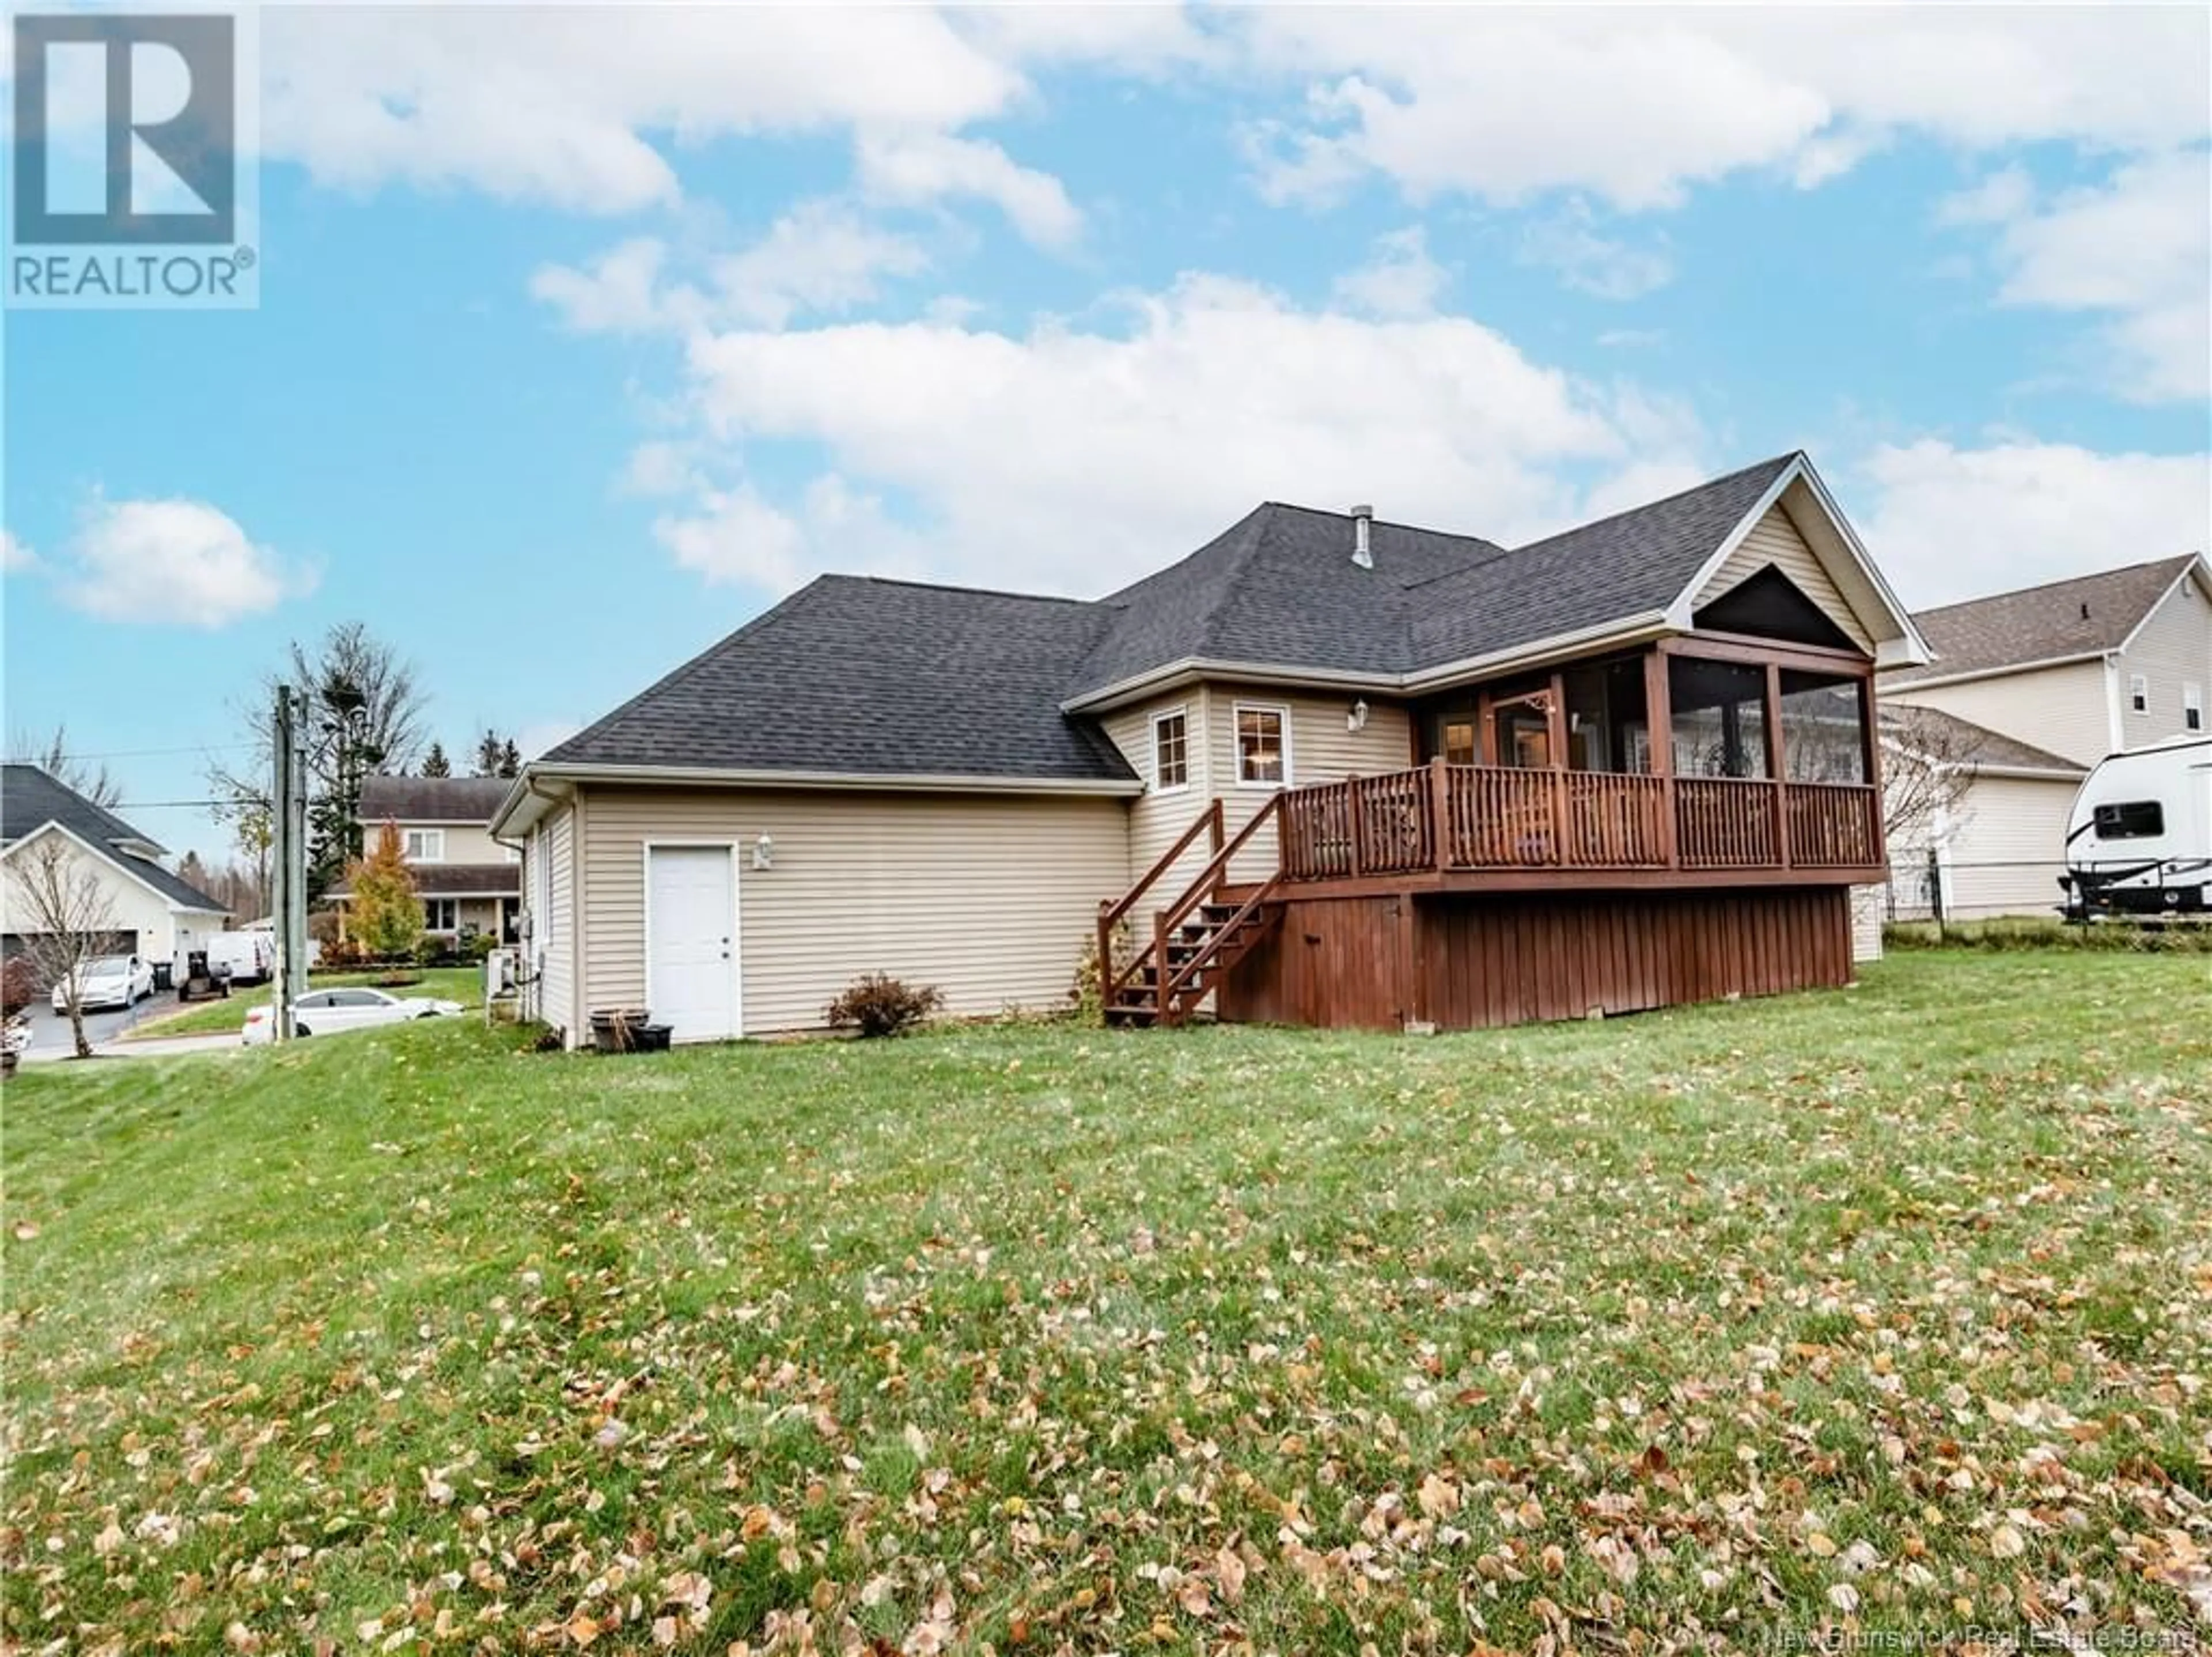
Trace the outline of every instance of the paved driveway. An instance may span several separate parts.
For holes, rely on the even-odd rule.
[[[238,1045],[240,1035],[234,1031],[216,1036],[180,1037],[174,1040],[149,1039],[119,1041],[125,1033],[179,1008],[174,993],[155,994],[130,1009],[86,1013],[86,1032],[96,1052],[105,1055],[158,1054]],[[33,1029],[33,1040],[22,1058],[27,1063],[68,1058],[75,1052],[67,1014],[57,1014],[43,997],[28,1009]],[[255,998],[251,988],[234,993],[230,1001],[238,1008],[238,1025],[244,1025],[246,1009]]]

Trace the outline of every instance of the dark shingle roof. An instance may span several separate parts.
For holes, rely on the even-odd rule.
[[[488,824],[513,784],[511,779],[495,777],[392,777],[378,775],[363,779],[359,814],[365,823],[380,821]]]
[[[422,897],[520,896],[520,865],[510,862],[474,864],[451,863],[409,865],[416,893]],[[330,890],[330,896],[341,897],[350,896],[350,883],[343,880]]]
[[[1935,658],[1929,665],[1884,676],[1887,683],[2002,668],[2118,649],[2197,555],[2184,554],[1923,611],[1913,616]]]
[[[221,913],[225,905],[188,884],[150,858],[124,850],[120,843],[156,844],[120,818],[70,789],[36,765],[10,763],[0,773],[0,844],[11,844],[52,821],[60,825],[176,905]]]
[[[1395,674],[1413,667],[1406,588],[1473,565],[1503,551],[1489,540],[1382,521],[1370,525],[1371,570],[1351,562],[1356,527],[1350,515],[1270,502],[1190,557],[1099,602],[1120,612],[1066,697],[1076,698],[1173,661],[1191,658]]]
[[[2078,777],[2086,776],[2088,767],[1936,709],[1885,703],[1881,710],[1883,732],[1904,745],[1955,763],[1980,766],[2051,771]]]
[[[1793,453],[1771,459],[1659,501],[1516,548],[1462,573],[1429,582],[1416,596],[1413,630],[1414,655],[1424,666],[1482,655],[1668,606],[1797,455]]]
[[[1371,523],[1372,570],[1353,564],[1354,521],[1347,515],[1268,503],[1182,560],[1103,600],[1087,603],[843,576],[822,577],[544,757],[550,764],[1133,782],[1127,763],[1091,721],[1062,716],[1060,706],[1186,660],[1390,678],[1666,607],[1799,456],[1793,452],[1650,504],[1509,551],[1490,540],[1382,521]]]
[[[1091,724],[1061,716],[1058,704],[1115,612],[1101,605],[870,578],[823,576],[544,757],[546,763],[659,766],[900,776],[1003,777],[1054,781],[1134,781],[1124,759]]]

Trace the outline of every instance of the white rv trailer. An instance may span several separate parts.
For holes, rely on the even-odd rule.
[[[2092,770],[2077,795],[2069,819],[2066,874],[2059,880],[2067,894],[2066,913],[2075,920],[2115,915],[2202,914],[2212,901],[2212,735],[2195,734],[2106,757]]]

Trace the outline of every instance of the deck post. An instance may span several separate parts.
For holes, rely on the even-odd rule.
[[[1547,745],[1550,752],[1552,815],[1553,829],[1552,839],[1553,863],[1564,867],[1568,862],[1567,847],[1570,827],[1566,780],[1568,763],[1568,725],[1563,673],[1554,672],[1549,677],[1547,713]]]
[[[1154,949],[1153,955],[1155,969],[1154,990],[1157,1021],[1163,1026],[1172,1026],[1176,1022],[1176,1011],[1169,988],[1170,972],[1164,910],[1155,909],[1153,916]]]
[[[1350,819],[1349,832],[1351,873],[1355,879],[1365,873],[1365,830],[1358,787],[1359,778],[1356,774],[1347,777],[1344,785],[1346,809]]]
[[[1661,834],[1661,849],[1666,868],[1679,868],[1677,814],[1674,775],[1668,657],[1655,647],[1644,657],[1648,764],[1650,773],[1662,780]]]
[[[1875,679],[1870,670],[1862,673],[1857,687],[1864,755],[1863,781],[1872,788],[1875,861],[1887,864],[1886,830],[1882,806],[1881,766]]]
[[[1477,690],[1476,706],[1476,758],[1478,765],[1486,767],[1496,765],[1492,698],[1486,686]]]
[[[1781,714],[1780,665],[1769,660],[1765,672],[1764,716],[1767,768],[1772,788],[1776,856],[1780,867],[1786,869],[1792,867],[1786,801],[1786,751]]]
[[[1102,1023],[1106,1021],[1106,1014],[1111,1007],[1115,993],[1115,978],[1116,969],[1113,956],[1112,941],[1113,925],[1108,917],[1113,908],[1111,899],[1099,902],[1097,930],[1098,969],[1102,1002],[1101,1010]]]
[[[1440,754],[1429,761],[1431,827],[1431,849],[1433,866],[1440,872],[1450,867],[1449,844],[1450,831],[1449,775],[1447,761]]]

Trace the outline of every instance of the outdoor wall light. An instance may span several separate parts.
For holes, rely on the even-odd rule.
[[[764,832],[757,837],[752,847],[751,865],[756,871],[772,870],[775,850],[774,839]]]
[[[1346,716],[1347,730],[1355,733],[1363,730],[1368,722],[1370,706],[1365,699],[1362,698],[1355,701]]]

